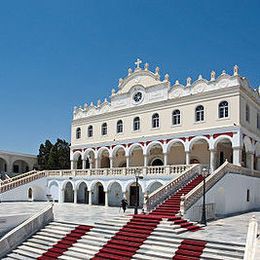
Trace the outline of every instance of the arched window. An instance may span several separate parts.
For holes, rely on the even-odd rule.
[[[32,188],[29,188],[28,191],[28,199],[31,200],[32,200],[33,196]]]
[[[203,121],[204,121],[204,107],[201,105],[200,105],[196,107],[195,114],[195,120],[196,122]]]
[[[101,129],[101,134],[103,135],[107,135],[107,123],[103,123]]]
[[[80,139],[81,137],[81,128],[77,128],[76,131],[76,139]]]
[[[159,128],[160,124],[159,119],[159,115],[160,114],[156,113],[154,115],[153,113],[152,120],[152,128]]]
[[[133,130],[135,131],[140,130],[140,118],[139,117],[135,117],[133,121]]]
[[[122,133],[123,131],[123,121],[122,120],[118,120],[117,123],[117,133]]]
[[[246,121],[249,122],[250,122],[250,109],[248,105],[246,105]]]
[[[174,110],[172,114],[172,124],[175,125],[179,125],[181,120],[180,111],[181,110],[176,109],[178,110]]]
[[[228,109],[228,103],[227,101],[223,101],[219,103],[219,118],[227,118],[228,116],[228,112],[229,114]]]
[[[91,124],[88,128],[88,137],[92,137],[93,135],[93,127]]]

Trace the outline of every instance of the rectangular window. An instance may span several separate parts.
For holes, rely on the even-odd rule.
[[[246,105],[246,121],[249,122],[250,122],[250,109],[248,105]]]
[[[257,129],[260,129],[260,114],[258,112],[257,115]]]
[[[250,191],[251,190],[247,189],[247,202],[251,201],[250,200]]]

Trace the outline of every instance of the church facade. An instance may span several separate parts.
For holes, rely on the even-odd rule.
[[[164,77],[160,77],[160,70],[157,66],[154,72],[150,71],[147,63],[141,68],[141,60],[137,59],[134,69],[129,68],[126,77],[119,79],[118,90],[112,89],[110,100],[98,101],[96,105],[92,102],[83,106],[74,108],[73,118],[71,130],[71,169],[91,169],[158,166],[165,167],[169,165],[188,165],[196,163],[207,165],[212,171],[221,165],[226,160],[236,165],[258,170],[260,169],[260,99],[258,91],[251,88],[247,79],[239,75],[238,66],[234,66],[232,76],[223,71],[218,77],[213,70],[208,80],[200,76],[194,81],[188,77],[186,84],[181,84],[177,79],[173,85],[167,73]]]

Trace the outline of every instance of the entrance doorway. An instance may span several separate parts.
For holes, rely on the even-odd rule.
[[[157,158],[158,159],[153,160],[151,165],[154,166],[163,166],[163,161],[162,160]]]
[[[139,186],[137,189],[136,186],[130,186],[130,202],[129,206],[135,206],[136,204],[136,195],[137,197],[137,204],[139,207]]]
[[[99,185],[98,188],[98,205],[104,205],[105,203],[105,194],[104,190],[103,185]]]

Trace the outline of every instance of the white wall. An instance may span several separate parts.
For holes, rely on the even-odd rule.
[[[236,213],[248,211],[256,208],[260,208],[260,178],[245,176],[237,174],[227,174],[214,186],[206,193],[206,204],[215,203],[216,216],[223,216]],[[186,212],[185,216],[189,218],[193,219],[192,212],[192,208],[200,206],[202,203],[202,197]],[[248,203],[247,199],[247,189],[251,190],[250,191],[250,199]]]
[[[32,187],[33,195],[33,200],[38,201],[46,201],[47,197],[46,196],[48,192],[47,187],[47,179],[43,178],[31,182],[23,185],[22,185],[9,191],[5,192],[0,195],[0,197],[2,201],[28,201],[28,189]]]

